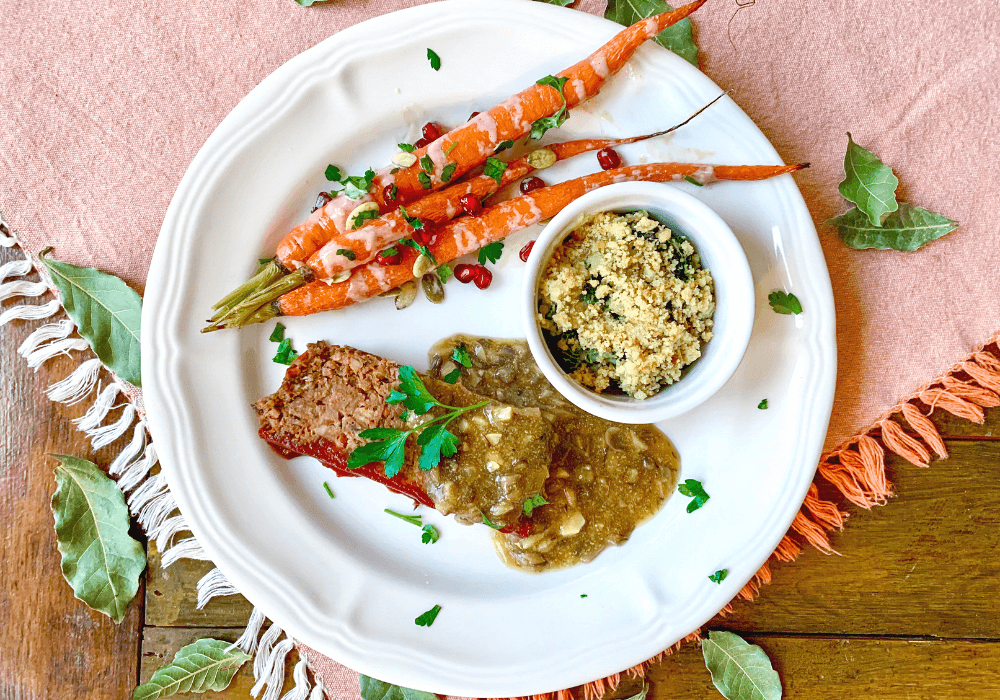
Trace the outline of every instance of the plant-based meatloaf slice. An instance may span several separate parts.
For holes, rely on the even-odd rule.
[[[260,422],[259,434],[282,456],[308,455],[316,458],[340,475],[362,475],[466,523],[482,522],[484,513],[489,522],[508,531],[516,528],[522,516],[524,502],[542,492],[555,444],[553,429],[537,408],[517,408],[473,393],[460,386],[421,376],[429,392],[441,403],[459,408],[489,402],[458,417],[447,426],[460,441],[457,452],[429,471],[419,470],[415,434],[407,440],[403,467],[393,478],[386,477],[381,462],[347,470],[347,456],[366,441],[358,433],[369,428],[410,429],[443,414],[437,408],[419,417],[408,411],[404,422],[402,406],[386,402],[391,392],[400,385],[398,363],[352,348],[320,343],[311,344],[290,366],[279,390],[253,404]]]

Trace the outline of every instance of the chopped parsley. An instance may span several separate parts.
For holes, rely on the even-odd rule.
[[[429,610],[418,616],[415,620],[416,625],[420,626],[429,627],[432,625],[441,609],[441,605],[436,605]]]
[[[589,596],[586,594],[580,594],[580,597],[582,598],[586,598]]]
[[[441,60],[438,54],[431,49],[427,47],[427,57],[433,70],[439,71],[441,67]]]
[[[495,154],[509,149],[513,147],[515,141],[509,140],[504,140],[497,145],[494,151]]]
[[[502,176],[509,165],[505,162],[493,157],[488,157],[485,163],[483,173],[487,176],[493,178],[499,186],[502,180]]]
[[[685,175],[684,180],[696,186],[700,187],[704,186],[704,183],[700,182],[693,177],[689,175]]]
[[[334,494],[331,488],[327,482],[323,482],[323,486],[327,494],[331,499],[335,498]]]
[[[280,342],[284,340],[285,334],[285,326],[279,322],[278,322],[269,337],[270,342]]]
[[[291,365],[294,360],[298,355],[298,352],[291,347],[291,340],[288,338],[283,338],[280,342],[273,360],[273,362],[286,365]]]
[[[400,150],[409,153],[413,153],[416,149],[414,145],[407,143],[398,143],[397,145]]]
[[[404,206],[400,205],[399,210],[405,221],[409,224],[411,228],[415,229],[419,229],[423,228],[423,222],[419,218],[415,217],[411,217]]]
[[[450,356],[450,359],[467,368],[471,368],[472,366],[471,358],[468,352],[466,345],[463,343],[459,343],[453,350]]]
[[[354,261],[356,260],[356,255],[353,250],[347,249],[342,248],[337,250],[337,255],[343,256],[349,260]],[[357,225],[354,226],[357,228]]]
[[[448,264],[443,264],[437,268],[437,272],[440,279],[443,284],[447,283],[448,279],[454,274],[452,269]]]
[[[728,569],[721,569],[712,574],[708,576],[709,580],[717,584],[721,584],[721,582],[725,580],[728,574]]]
[[[495,264],[501,257],[504,246],[503,241],[496,241],[481,248],[478,252],[478,260],[480,264],[484,264],[488,261]]]
[[[457,147],[459,141],[455,141],[455,142],[451,144],[445,152],[444,151],[445,156],[449,156],[452,151]]]
[[[377,209],[367,209],[354,216],[352,224],[352,230],[355,230],[361,227],[366,221],[378,218],[381,215]]]
[[[500,530],[501,526],[490,521],[486,514],[482,510],[480,511],[483,523],[495,530]]]
[[[422,515],[404,515],[390,509],[384,509],[384,512],[404,521],[416,526],[422,526]]]
[[[348,458],[347,467],[352,470],[374,462],[384,462],[385,475],[390,478],[396,475],[402,467],[405,459],[405,445],[410,435],[415,435],[417,445],[421,448],[418,463],[419,468],[424,471],[437,467],[443,457],[450,457],[456,454],[461,440],[446,428],[453,420],[464,413],[485,406],[489,401],[477,403],[467,407],[456,407],[444,404],[432,396],[412,366],[404,365],[397,370],[400,382],[398,389],[392,391],[386,401],[390,404],[400,404],[420,417],[435,408],[444,409],[444,413],[411,429],[373,428],[360,431],[359,436],[369,441],[352,451]]]
[[[785,291],[775,291],[768,296],[768,300],[769,304],[774,311],[780,314],[790,315],[804,313],[800,302],[794,294],[783,292]]]
[[[693,499],[688,505],[686,510],[689,514],[703,507],[710,497],[704,489],[700,481],[693,479],[688,479],[678,486],[678,491],[683,495]]]
[[[430,155],[425,154],[420,158],[419,162],[422,168],[425,172],[429,174],[433,174],[434,170],[434,165],[433,160],[428,156]]]
[[[443,377],[443,381],[449,384],[455,384],[461,376],[461,368],[456,368]]]
[[[766,410],[768,407],[768,401],[765,397],[765,399],[761,400],[757,407],[758,409],[762,410]]]
[[[422,255],[426,257],[436,266],[436,259],[432,252],[426,246],[417,243],[411,239],[407,238],[399,240],[399,244],[415,249]]]
[[[452,178],[457,167],[457,164],[452,162],[444,166],[441,173],[441,181],[445,183],[449,182]]]
[[[549,503],[542,494],[536,494],[524,502],[523,507],[524,515],[530,517],[534,509],[541,506]]]
[[[361,176],[345,176],[337,166],[331,164],[326,167],[325,174],[327,180],[341,185],[342,189],[338,190],[334,189],[330,191],[330,195],[335,197],[342,193],[351,199],[360,199],[367,195],[376,176],[375,172],[370,168]]]
[[[440,533],[433,525],[425,524],[422,528],[422,534],[421,539],[424,544],[436,543],[440,537]]]
[[[564,91],[564,86],[568,79],[567,77],[557,78],[551,75],[536,81],[536,84],[549,86],[558,91],[562,99],[563,103],[559,110],[552,115],[538,120],[533,123],[531,130],[529,134],[529,138],[537,140],[541,138],[550,128],[558,128],[569,118]]]
[[[423,172],[418,173],[417,179],[421,184],[423,189],[430,189],[432,186],[432,182],[430,178],[427,173],[422,171]]]

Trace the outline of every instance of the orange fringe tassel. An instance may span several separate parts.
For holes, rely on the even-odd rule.
[[[736,598],[751,601],[759,595],[761,586],[771,582],[771,561],[794,562],[801,552],[803,543],[808,543],[824,554],[838,554],[830,543],[830,533],[842,529],[847,515],[836,503],[822,498],[818,484],[824,482],[835,489],[846,501],[864,509],[883,504],[894,494],[886,475],[885,450],[889,450],[917,467],[928,467],[932,451],[939,458],[947,458],[948,452],[940,434],[928,416],[938,408],[961,418],[981,424],[985,418],[983,409],[1000,406],[1000,357],[981,349],[920,391],[869,429],[824,458],[818,467],[817,476],[789,530],[770,558],[740,591]],[[583,700],[595,700],[616,689],[625,673],[633,677],[643,677],[648,668],[687,643],[701,640],[701,631],[697,630],[648,661],[617,674],[583,685]],[[574,700],[571,692],[566,690],[512,700]],[[907,433],[897,420],[891,419],[897,415],[905,420],[916,436]],[[731,601],[718,615],[725,615],[733,611]],[[930,408],[923,412],[914,402],[921,402]],[[959,373],[969,379],[958,378]]]

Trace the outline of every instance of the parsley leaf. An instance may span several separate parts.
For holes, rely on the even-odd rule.
[[[441,67],[441,60],[438,54],[431,49],[427,47],[427,57],[433,70],[439,71]]]
[[[405,238],[398,241],[398,243],[417,250],[420,254],[430,259],[432,263],[436,265],[436,259],[432,252],[426,246],[417,243],[411,239]]]
[[[331,488],[327,482],[323,482],[323,486],[326,492],[331,499],[335,498],[334,494]]]
[[[509,164],[494,157],[488,157],[485,163],[483,173],[487,176],[493,178],[500,186],[502,176]]]
[[[355,230],[361,227],[366,221],[378,218],[381,215],[377,209],[367,209],[354,216],[352,224],[352,230]]]
[[[422,527],[422,535],[421,539],[424,544],[433,543],[437,542],[440,536],[439,532],[433,525],[427,524]]]
[[[449,182],[452,178],[457,167],[456,163],[453,162],[446,164],[442,170],[441,177],[441,181],[445,183]]]
[[[443,377],[443,381],[449,384],[454,384],[461,376],[461,368],[456,368]]]
[[[273,362],[286,365],[291,365],[293,360],[299,355],[291,346],[291,340],[288,338],[283,338],[280,342],[273,360]]]
[[[504,246],[503,241],[496,241],[481,248],[478,252],[478,260],[480,264],[485,264],[488,258],[490,262],[495,264],[501,257]]]
[[[495,154],[509,149],[513,147],[515,141],[509,140],[504,140],[497,145],[494,151]]]
[[[501,526],[496,524],[489,520],[484,511],[480,511],[482,520],[484,524],[495,530],[501,529]]]
[[[419,229],[423,228],[423,222],[419,218],[410,216],[404,206],[400,205],[399,210],[402,215],[407,223],[414,229]]]
[[[417,178],[421,184],[423,189],[430,189],[432,186],[432,182],[430,178],[426,172],[419,172]]]
[[[353,250],[347,249],[342,248],[337,250],[337,255],[340,255],[352,261],[356,260],[356,255]],[[356,223],[355,228],[358,227]]]
[[[458,140],[451,144],[448,148],[448,149],[444,151],[445,156],[449,156],[452,151],[458,146]]]
[[[422,515],[405,515],[394,511],[390,509],[384,509],[384,512],[413,525],[418,526],[422,526]]]
[[[776,313],[788,315],[804,313],[800,302],[794,294],[786,293],[783,291],[775,291],[768,296],[768,300],[771,307]]]
[[[728,574],[728,569],[721,569],[712,574],[708,576],[709,580],[717,584],[721,584],[721,582],[725,580]]]
[[[405,152],[410,153],[414,152],[416,149],[414,145],[407,143],[398,143],[397,145],[399,149]]]
[[[342,181],[343,177],[339,168],[333,164],[329,164],[325,171],[325,175],[326,179],[330,181],[339,183]]]
[[[536,494],[524,502],[523,507],[524,515],[530,517],[534,509],[541,506],[549,503],[542,494]]]
[[[539,140],[550,128],[558,128],[568,119],[569,115],[566,106],[566,102],[564,92],[564,86],[568,79],[565,77],[560,78],[550,75],[536,81],[536,84],[549,86],[558,91],[563,101],[562,107],[551,116],[540,119],[533,123],[529,136],[530,139]]]
[[[348,458],[347,469],[355,469],[375,462],[383,461],[386,476],[391,478],[397,474],[402,467],[404,462],[406,441],[412,431],[402,431],[380,428],[362,430],[358,436],[372,441],[353,449]],[[383,432],[388,430],[392,435]]]
[[[438,466],[442,457],[449,457],[456,454],[459,443],[459,438],[446,429],[446,424],[440,423],[423,429],[418,438],[417,443],[423,448],[418,463],[421,470],[426,471]]]
[[[765,397],[765,399],[761,400],[757,407],[758,409],[762,410],[766,410],[768,407],[768,401]]]
[[[408,409],[412,411],[417,415],[423,415],[435,406],[442,405],[430,393],[411,365],[404,365],[399,368],[398,373],[400,381],[400,389],[407,396],[401,402]]]
[[[449,358],[468,369],[472,367],[471,359],[466,346],[464,343],[459,343],[453,350]]]
[[[285,329],[284,325],[278,322],[269,337],[270,342],[280,342],[284,340],[285,334]]]
[[[434,164],[432,160],[429,155],[425,154],[420,158],[419,162],[422,168],[426,173],[431,174],[434,172]]]
[[[683,179],[688,182],[696,186],[700,187],[704,186],[704,183],[700,182],[693,177],[689,175],[685,175]]]
[[[678,491],[683,495],[694,499],[687,505],[687,512],[691,513],[705,505],[705,504],[710,497],[704,489],[700,481],[693,479],[688,479],[678,486]]]
[[[441,605],[436,605],[429,610],[419,616],[415,619],[415,623],[419,626],[429,627],[432,625],[441,609]]]
[[[448,264],[443,264],[437,268],[437,272],[442,284],[446,283],[450,277],[454,274],[452,269]]]
[[[346,178],[345,184],[344,193],[348,198],[356,200],[367,196],[369,190],[375,177],[375,173],[372,169],[368,169],[363,177],[359,177],[353,176]]]

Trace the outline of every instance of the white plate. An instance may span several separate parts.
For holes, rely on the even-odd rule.
[[[257,421],[248,404],[278,387],[284,367],[272,363],[271,323],[237,332],[199,333],[211,303],[246,277],[286,231],[306,216],[331,161],[354,173],[389,162],[397,142],[415,140],[419,126],[431,117],[451,125],[583,57],[621,28],[609,21],[535,1],[433,3],[381,17],[343,31],[286,63],[254,89],[219,126],[195,158],[168,209],[148,279],[144,312],[144,385],[149,421],[164,473],[195,535],[218,566],[248,599],[296,638],[365,674],[404,686],[457,695],[504,697],[556,690],[620,671],[656,654],[709,619],[736,594],[775,548],[800,506],[818,461],[831,409],[835,374],[834,310],[828,273],[808,211],[790,175],[763,183],[720,183],[701,188],[680,184],[714,208],[735,231],[751,262],[757,292],[754,336],[739,371],[714,398],[683,417],[661,425],[681,451],[682,477],[702,479],[712,500],[694,515],[683,512],[687,499],[676,496],[623,546],[606,552],[590,565],[530,576],[501,566],[482,527],[465,528],[425,508],[424,517],[443,532],[437,544],[421,545],[419,529],[383,514],[383,508],[407,509],[407,500],[363,479],[338,478],[311,459],[281,460],[256,435]],[[286,323],[297,349],[318,338],[349,345],[423,368],[431,342],[456,331],[518,337],[519,249],[533,232],[513,235],[487,292],[451,282],[444,305],[432,306],[422,299],[401,313],[386,299]],[[675,124],[720,92],[712,82],[679,57],[650,44],[593,100],[577,109],[555,138],[648,133]],[[620,149],[625,160],[694,160],[728,164],[781,162],[766,138],[728,97],[672,137]],[[795,292],[806,313],[781,317],[768,307],[766,295],[777,288]],[[591,155],[544,172],[550,182],[597,169]],[[443,608],[432,628],[416,627],[414,618],[437,603]],[[429,46],[441,54],[441,72],[430,70],[424,53]],[[730,573],[720,586],[706,578],[721,567]],[[325,479],[337,494],[331,501],[321,486]]]

